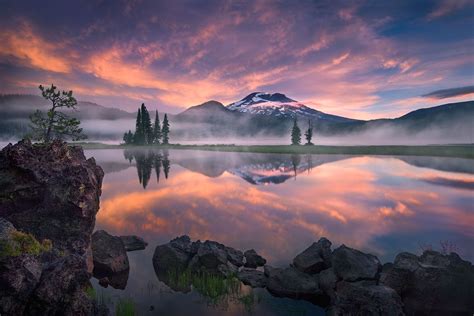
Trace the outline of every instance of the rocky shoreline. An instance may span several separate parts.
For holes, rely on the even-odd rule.
[[[295,257],[292,263],[286,267],[276,268],[265,264],[266,260],[257,254],[254,250],[243,252],[213,241],[191,241],[190,236],[182,236],[156,247],[153,258],[153,265],[158,278],[176,291],[190,292],[190,284],[176,286],[169,277],[175,273],[208,273],[225,277],[235,276],[245,284],[254,287],[266,288],[273,296],[307,300],[326,309],[327,315],[470,315],[474,309],[474,267],[470,262],[462,260],[456,253],[446,255],[435,251],[426,251],[420,256],[404,252],[397,255],[394,262],[382,265],[377,257],[343,245],[333,250],[328,239],[322,238]],[[259,263],[254,265],[255,255]],[[259,270],[262,265],[263,271]]]
[[[102,230],[94,232],[95,217],[99,209],[103,171],[92,158],[86,159],[81,147],[70,147],[64,142],[56,141],[48,145],[34,145],[26,140],[13,145],[9,145],[0,151],[0,315],[109,315],[107,308],[99,305],[86,291],[91,288],[90,277],[95,276],[101,286],[122,289],[126,286],[130,269],[127,252],[144,249],[148,244],[138,236],[113,236]],[[474,266],[454,253],[444,254],[434,251],[426,251],[420,256],[408,253],[399,253],[393,262],[382,265],[377,257],[343,245],[334,249],[329,239],[321,238],[295,257],[289,265],[284,267],[273,267],[253,249],[241,251],[214,241],[193,241],[187,236],[181,236],[155,248],[152,263],[158,279],[176,291],[187,292],[193,288],[189,282],[173,283],[172,277],[182,273],[201,274],[238,279],[243,283],[252,287],[265,288],[274,296],[306,300],[326,309],[328,315],[472,315],[474,309]]]

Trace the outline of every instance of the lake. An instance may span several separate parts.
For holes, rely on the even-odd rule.
[[[392,261],[397,253],[404,251],[420,254],[423,249],[454,250],[470,262],[474,260],[474,165],[472,160],[457,158],[324,155],[300,155],[231,153],[185,150],[135,150],[105,149],[85,151],[87,157],[93,156],[105,171],[100,210],[97,216],[96,229],[103,229],[114,235],[139,235],[150,244],[144,251],[129,252],[130,272],[123,282],[124,290],[99,287],[94,278],[94,286],[99,294],[111,301],[121,298],[131,298],[135,303],[140,315],[324,315],[323,309],[307,302],[272,297],[264,290],[254,290],[242,285],[239,297],[230,297],[218,302],[210,302],[196,292],[186,293],[174,292],[157,278],[152,265],[152,258],[155,247],[185,233],[195,240],[214,240],[241,250],[253,248],[273,266],[289,265],[293,257],[323,236],[332,241],[333,249],[342,244],[377,255],[382,262]],[[252,300],[242,299],[251,295]]]

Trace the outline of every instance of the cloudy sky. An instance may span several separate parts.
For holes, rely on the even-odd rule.
[[[64,89],[72,89],[79,99],[133,111],[143,101],[152,109],[176,113],[189,106],[214,99],[226,104],[240,99],[253,91],[280,92],[309,106],[329,113],[363,119],[398,116],[413,109],[463,100],[472,100],[474,95],[474,0],[407,1],[288,1],[227,1],[223,0],[167,1],[115,1],[109,0],[72,1],[0,0],[0,93],[38,93],[37,85],[54,83]]]

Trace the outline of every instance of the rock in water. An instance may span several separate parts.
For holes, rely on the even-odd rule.
[[[109,284],[116,288],[124,289],[128,280],[129,264],[128,257],[123,243],[121,238],[109,234],[103,230],[98,230],[92,236],[92,248],[94,268],[93,273],[94,277],[98,279],[106,277],[110,280]]]
[[[21,141],[14,145],[10,144],[0,151],[0,216],[11,223],[15,229],[25,234],[32,234],[28,238],[32,246],[22,252],[4,256],[0,260],[0,315],[88,315],[93,312],[94,306],[90,298],[84,293],[84,289],[90,286],[88,268],[88,251],[98,209],[103,172],[93,159],[86,159],[80,147],[68,147],[65,142],[55,141],[47,145],[34,145],[27,141]],[[52,242],[41,244],[46,239]]]
[[[273,268],[266,266],[265,274],[268,275],[267,288],[269,292],[277,296],[308,300],[321,306],[326,306],[329,302],[329,298],[322,291],[319,286],[317,277],[304,273],[293,267],[283,268]]]
[[[330,307],[328,314],[336,316],[353,315],[376,315],[399,316],[405,315],[403,312],[401,299],[395,291],[389,287],[372,284],[364,284],[364,281],[356,282],[350,282],[342,281],[337,284],[337,298],[335,304]]]
[[[133,235],[129,235],[131,236],[120,236],[120,238],[125,246],[125,250],[128,251],[142,250],[145,249],[148,244],[148,243],[143,240],[143,238]]]
[[[301,271],[309,274],[313,274],[318,273],[323,270],[331,267],[331,242],[327,239],[323,237],[319,241],[314,243],[308,248],[294,258],[293,263],[295,267]]]
[[[265,259],[257,253],[254,249],[251,249],[244,252],[244,255],[246,259],[244,266],[250,268],[256,268],[260,266],[264,266],[266,263],[266,259]]]
[[[348,247],[344,245],[342,245],[333,252],[332,257],[332,265],[334,272],[338,278],[347,281],[369,280],[377,278],[382,267],[377,257]]]
[[[408,315],[471,315],[474,311],[474,266],[469,262],[463,260],[455,253],[444,255],[435,251],[425,251],[421,257],[408,253],[400,253],[392,264],[385,265],[381,274],[380,283],[395,289],[402,298],[405,306],[405,310]]]
[[[250,286],[254,288],[258,288],[258,287],[262,288],[266,286],[267,281],[266,277],[262,271],[255,270],[255,269],[244,268],[238,272],[237,276],[239,280],[240,280],[245,284]]]

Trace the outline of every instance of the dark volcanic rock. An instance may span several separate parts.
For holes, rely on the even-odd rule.
[[[250,286],[254,288],[258,288],[258,287],[262,288],[266,286],[267,282],[267,279],[263,272],[253,269],[244,268],[238,272],[237,277],[245,284]]]
[[[332,257],[332,265],[335,275],[340,279],[347,281],[354,281],[361,280],[376,279],[382,267],[377,257],[342,245],[333,252]]]
[[[56,141],[48,145],[33,145],[27,141],[22,141],[14,145],[10,144],[1,150],[0,157],[0,216],[8,220],[18,229],[32,234],[39,240],[48,239],[52,240],[55,248],[63,248],[83,255],[90,242],[90,238],[95,222],[95,216],[99,208],[99,201],[103,172],[92,157],[86,160],[81,147],[68,147],[64,142]]]
[[[335,304],[330,307],[328,314],[336,316],[351,315],[376,315],[399,316],[404,315],[402,308],[402,303],[400,298],[394,290],[388,287],[379,285],[368,285],[364,283],[366,281],[358,282],[350,282],[342,281],[338,283],[336,288],[337,296]]]
[[[244,252],[244,255],[246,259],[246,261],[244,265],[246,267],[252,268],[256,268],[260,266],[264,266],[266,263],[266,259],[259,255],[257,253],[254,249],[251,249]]]
[[[294,258],[293,263],[294,266],[301,271],[309,274],[313,274],[318,273],[323,270],[331,267],[331,242],[327,239],[323,237],[319,241],[314,243],[308,248]]]
[[[227,265],[227,253],[224,245],[213,241],[206,241],[200,245],[196,253],[190,263],[190,268],[194,271],[202,271],[214,273],[220,273],[219,267],[222,265]]]
[[[267,268],[266,272],[268,275],[267,288],[269,292],[277,296],[308,300],[323,306],[327,305],[329,299],[322,291],[319,286],[317,277],[302,272],[292,267],[286,268]]]
[[[188,268],[188,264],[192,256],[192,247],[190,239],[188,236],[182,236],[173,240],[166,244],[158,245],[155,250],[152,260],[154,269],[158,279],[162,281],[173,289],[179,291],[187,292],[190,291],[190,285],[186,285],[182,286],[174,283],[171,276],[176,276],[183,272]]]
[[[109,275],[122,272],[129,270],[129,266],[128,257],[126,253],[125,247],[120,237],[113,236],[102,230],[98,230],[92,236],[92,247],[94,267],[94,275]]]
[[[14,145],[8,144],[0,153],[0,216],[11,223],[16,230],[32,234],[38,242],[48,239],[53,248],[1,256],[0,263],[0,315],[91,315],[96,309],[90,298],[83,291],[90,285],[89,281],[88,256],[90,252],[90,239],[99,205],[103,172],[93,159],[86,159],[80,147],[68,147],[64,142],[56,141],[48,145],[33,145],[27,141],[22,141]]]
[[[408,315],[452,315],[473,314],[474,308],[474,268],[471,263],[463,260],[456,254],[444,255],[434,251],[425,251],[421,257],[407,253],[402,253],[397,256],[393,264],[385,265],[380,278],[380,283],[395,289],[401,297],[405,306],[405,310]]]
[[[133,235],[129,235],[131,236],[120,236],[120,238],[125,246],[125,250],[128,251],[142,250],[145,249],[148,244],[143,238]]]
[[[234,249],[230,247],[225,247],[226,252],[227,254],[227,258],[229,261],[230,262],[237,267],[241,267],[243,264],[243,260],[244,256],[242,252],[242,251]]]
[[[336,295],[335,290],[337,281],[337,277],[334,272],[332,268],[330,268],[320,272],[318,275],[319,277],[319,285],[322,291],[328,295],[331,300],[332,304],[333,302],[334,304]]]

